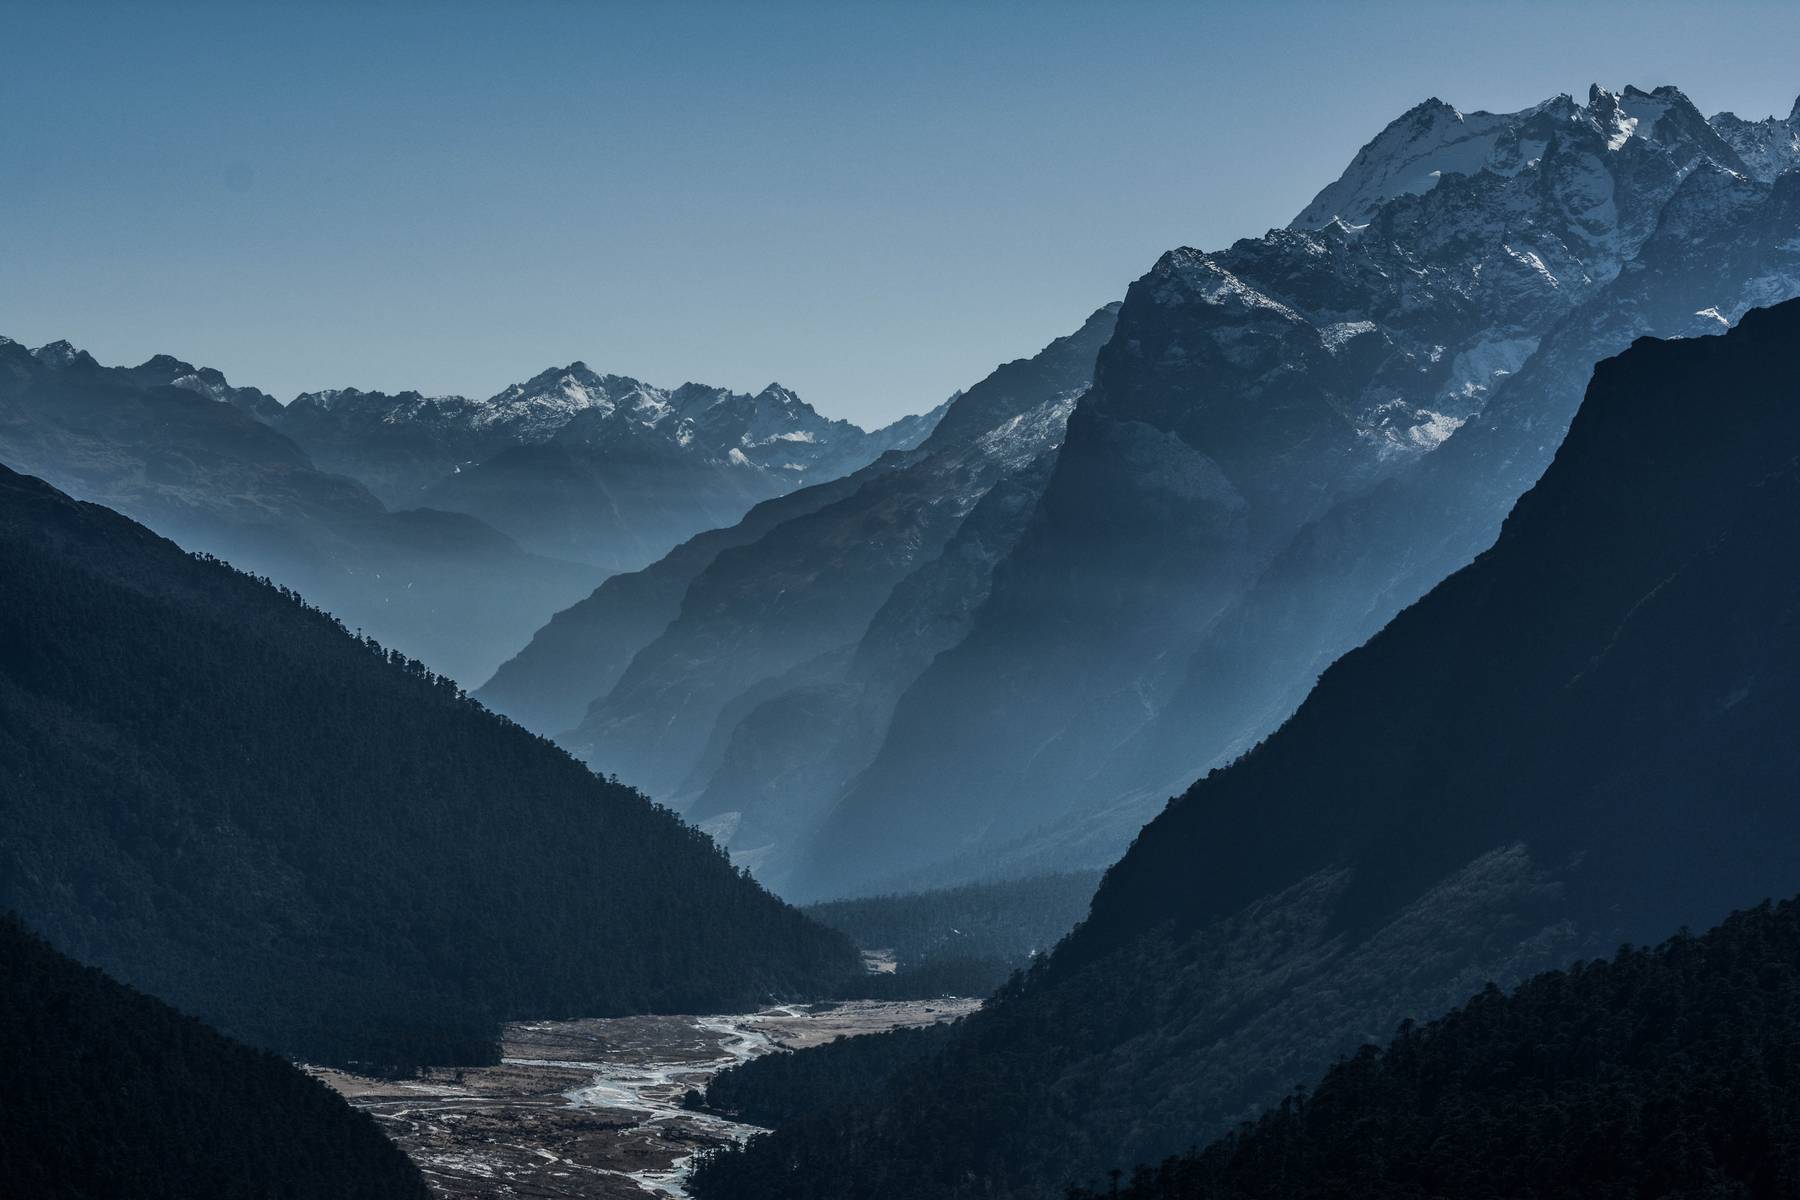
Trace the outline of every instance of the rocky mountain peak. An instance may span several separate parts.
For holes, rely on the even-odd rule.
[[[553,436],[579,414],[592,412],[601,419],[619,417],[638,424],[657,425],[674,411],[665,393],[630,377],[599,374],[578,359],[566,366],[550,368],[521,383],[513,384],[474,409],[468,417],[475,426],[505,429],[527,441],[539,441]]]
[[[1740,157],[1747,173],[1764,182],[1769,182],[1800,164],[1800,100],[1797,100],[1789,116],[1784,120],[1771,116],[1758,121],[1745,120],[1730,112],[1722,112],[1710,118],[1709,125]]]
[[[75,365],[98,366],[97,362],[87,352],[76,347],[66,340],[58,340],[38,347],[31,352],[38,361],[54,369],[64,369]]]
[[[1564,93],[1514,113],[1462,112],[1435,97],[1409,109],[1362,148],[1340,177],[1325,188],[1289,225],[1294,229],[1321,229],[1337,219],[1352,228],[1370,221],[1379,208],[1398,197],[1431,192],[1448,175],[1472,176],[1484,170],[1514,175],[1551,151],[1574,127],[1588,129],[1577,141],[1599,134],[1599,145],[1616,152],[1632,144],[1661,146],[1687,161],[1704,154],[1736,170],[1743,167],[1736,144],[1720,134],[1677,87],[1666,85],[1646,91],[1631,84],[1616,92],[1594,83],[1583,106]]]
[[[1465,114],[1434,96],[1399,116],[1362,148],[1338,180],[1327,186],[1291,223],[1292,228],[1316,228],[1339,216],[1352,225],[1366,222],[1381,203],[1398,195],[1428,191],[1448,172],[1471,173],[1485,163],[1496,140],[1510,118],[1483,112]]]
[[[342,407],[353,405],[359,398],[373,393],[364,393],[353,387],[334,389],[323,389],[311,392],[304,392],[296,396],[288,407],[296,412],[311,409],[323,412],[330,412]]]
[[[688,417],[704,411],[728,398],[732,394],[727,389],[690,381],[682,384],[669,394],[669,401],[679,416]]]
[[[143,372],[165,374],[176,376],[196,373],[197,369],[192,364],[165,353],[159,353],[144,361],[137,369]]]

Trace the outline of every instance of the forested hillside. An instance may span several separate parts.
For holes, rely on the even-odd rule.
[[[466,699],[454,683],[346,631],[294,595],[183,551],[110,510],[74,501],[40,481],[0,469],[0,900],[64,950],[253,1044],[305,1059],[386,1067],[487,1060],[499,1019],[705,1010],[828,991],[858,969],[851,943],[790,909],[739,873],[709,839],[633,790],[602,780],[552,745]]]
[[[356,1200],[425,1200],[430,1194],[415,1168],[366,1116],[277,1056],[238,1045],[193,1019],[60,955],[9,916],[0,915],[0,1068],[7,1102],[0,1106],[0,1156],[4,1161],[6,1194],[36,1200],[196,1200]]]
[[[772,1127],[807,1116],[823,1116],[870,1102],[900,1072],[925,1061],[951,1044],[954,1025],[943,1024],[896,1030],[876,1036],[843,1037],[801,1052],[768,1054],[731,1067],[710,1080],[703,1097],[706,1106],[747,1122]]]
[[[1533,1197],[1542,1200],[1632,1197],[1778,1199],[1800,1189],[1800,930],[1800,904],[1789,901],[1738,914],[1700,938],[1683,933],[1652,950],[1622,948],[1615,957],[1540,975],[1509,996],[1491,985],[1459,1010],[1426,1026],[1405,1025],[1385,1050],[1369,1045],[1328,1072],[1314,1090],[1300,1089],[1273,1111],[1200,1152],[1139,1169],[1121,1191],[1073,1191],[1070,1200],[1224,1200],[1325,1200],[1329,1197]]]
[[[1515,508],[1495,545],[1327,672],[1299,712],[1264,744],[1171,803],[1103,879],[1089,916],[1057,950],[962,1025],[950,1043],[857,1110],[800,1118],[712,1163],[695,1188],[702,1198],[1039,1196],[1205,1142],[1401,1021],[1444,1013],[1492,980],[1504,984],[1796,888],[1800,774],[1800,568],[1789,549],[1800,542],[1800,301],[1749,314],[1724,336],[1638,344],[1600,366],[1552,467]]]
[[[914,893],[823,902],[802,909],[811,917],[846,934],[864,948],[890,950],[901,968],[936,959],[984,957],[1019,963],[1052,948],[1084,915],[1099,879],[1099,871],[1078,871]]]

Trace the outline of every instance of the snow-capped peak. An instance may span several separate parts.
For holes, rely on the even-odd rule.
[[[366,394],[355,387],[336,389],[325,389],[297,394],[291,405],[298,408],[315,408],[321,411],[329,412],[354,401]]]
[[[565,367],[549,369],[522,383],[512,385],[483,403],[471,416],[477,426],[500,426],[529,441],[552,435],[578,414],[594,412],[603,417],[619,416],[645,425],[656,425],[676,411],[667,393],[629,377],[598,374],[578,359]]]
[[[777,382],[771,382],[755,397],[759,401],[775,404],[789,409],[800,402],[798,396],[790,390]]]
[[[907,441],[912,429],[930,430],[930,421],[901,422],[888,430],[869,433],[849,422],[824,418],[794,392],[776,381],[753,395],[691,381],[669,391],[628,376],[601,374],[580,360],[550,368],[480,401],[459,396],[427,398],[415,392],[388,395],[349,388],[302,395],[289,408],[295,425],[329,426],[335,438],[358,438],[377,427],[418,427],[435,443],[452,444],[462,461],[478,461],[508,445],[553,443],[576,455],[620,453],[649,461],[676,454],[692,461],[778,474],[783,488],[807,481],[815,474],[842,474]]]
[[[1747,120],[1729,112],[1722,112],[1709,119],[1710,127],[1738,153],[1752,177],[1766,183],[1800,165],[1800,99],[1785,120],[1771,116],[1755,121]]]
[[[1472,173],[1486,163],[1498,138],[1516,116],[1478,112],[1465,114],[1434,96],[1403,114],[1361,149],[1340,178],[1329,185],[1290,223],[1292,228],[1319,228],[1340,217],[1348,225],[1366,223],[1381,203],[1396,196],[1431,190],[1445,173]]]
[[[66,340],[58,340],[39,347],[31,352],[33,356],[46,366],[59,369],[81,362],[94,363],[93,359],[87,352],[76,347]]]
[[[1534,164],[1553,142],[1574,133],[1595,140],[1596,149],[1616,152],[1635,142],[1678,148],[1684,156],[1708,155],[1735,169],[1741,166],[1732,145],[1720,137],[1682,92],[1668,85],[1647,92],[1630,85],[1615,93],[1596,83],[1589,88],[1587,105],[1579,105],[1565,93],[1514,113],[1462,112],[1436,97],[1412,108],[1365,145],[1339,178],[1325,188],[1289,226],[1294,229],[1323,229],[1337,219],[1352,229],[1370,221],[1380,207],[1399,196],[1431,192],[1446,175],[1474,175],[1486,169],[1510,176]]]

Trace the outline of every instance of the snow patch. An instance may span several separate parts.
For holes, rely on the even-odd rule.
[[[1447,414],[1426,411],[1427,419],[1407,429],[1407,435],[1412,444],[1421,450],[1434,450],[1466,423],[1466,418],[1453,417]]]
[[[1503,244],[1502,249],[1511,258],[1532,270],[1552,288],[1560,288],[1561,284],[1536,252],[1528,249],[1521,251],[1516,249],[1510,244]]]
[[[1366,320],[1357,320],[1327,325],[1320,330],[1320,338],[1326,349],[1334,352],[1351,340],[1362,335],[1376,330],[1375,322]]]

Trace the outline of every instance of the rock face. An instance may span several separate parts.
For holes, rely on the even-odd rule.
[[[268,418],[326,469],[359,478],[389,504],[439,508],[478,516],[537,553],[595,565],[610,571],[636,570],[702,530],[730,525],[761,500],[854,471],[888,450],[913,447],[929,433],[936,414],[911,417],[871,434],[846,421],[827,420],[779,383],[752,395],[690,383],[670,391],[576,363],[548,370],[485,400],[345,390],[304,394]]]
[[[1748,121],[1729,113],[1717,114],[1711,121],[1714,128],[1737,152],[1752,176],[1766,183],[1800,163],[1800,100],[1794,108],[1785,120],[1771,116],[1758,121]]]
[[[1378,136],[1292,226],[1211,254],[1174,250],[1132,287],[1043,494],[964,639],[936,658],[897,703],[880,752],[832,807],[790,889],[807,897],[994,872],[1108,861],[1171,791],[1265,735],[1299,702],[1319,671],[1479,550],[1555,449],[1592,364],[1641,335],[1719,332],[1748,307],[1800,292],[1792,175],[1764,182],[1727,138],[1676,90],[1595,89],[1583,105],[1563,95],[1517,114],[1464,116],[1439,103],[1423,104]]]
[[[1748,314],[1725,336],[1641,342],[1599,366],[1554,461],[1514,508],[1491,547],[1331,667],[1278,733],[1167,805],[1104,878],[1088,918],[1041,968],[1003,992],[938,1055],[848,1120],[798,1121],[707,1171],[715,1196],[875,1195],[845,1182],[881,1178],[880,1196],[1033,1195],[1200,1144],[1402,1020],[1440,1014],[1483,987],[1692,925],[1800,887],[1799,839],[1800,572],[1790,548],[1800,542],[1800,300]]]
[[[162,355],[134,368],[107,368],[63,342],[28,352],[15,342],[0,341],[0,459],[83,498],[100,501],[150,525],[190,549],[208,552],[306,593],[349,624],[461,680],[481,679],[542,620],[594,586],[595,569],[526,553],[509,538],[472,516],[436,510],[389,511],[375,495],[348,477],[319,470],[297,444],[262,421],[273,401],[255,389],[233,388],[218,374]]]

